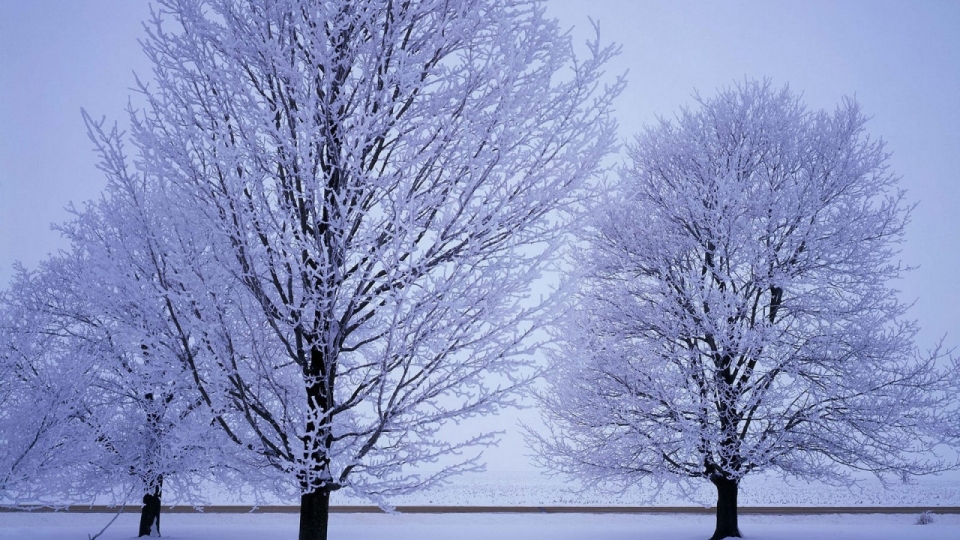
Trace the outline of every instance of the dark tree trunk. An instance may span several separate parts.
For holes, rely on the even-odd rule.
[[[333,438],[327,417],[332,407],[333,385],[335,374],[335,362],[328,362],[321,349],[315,346],[310,349],[309,363],[304,373],[305,380],[313,381],[306,386],[307,406],[310,413],[306,425],[306,435],[303,439],[306,458],[305,469],[300,476],[301,500],[299,540],[327,540],[330,492],[336,489],[331,478],[329,455],[333,442]],[[314,335],[307,335],[305,339],[309,344],[319,342]],[[315,419],[325,419],[319,422]]]
[[[163,475],[152,476],[156,469],[155,462],[153,466],[147,465],[147,469],[141,478],[146,484],[138,536],[160,536],[160,521]],[[159,456],[160,435],[163,403],[154,399],[154,394],[152,392],[144,394],[148,432],[147,446],[149,450],[155,457]],[[149,356],[147,345],[141,345],[145,356]],[[169,403],[173,398],[172,394],[168,394],[164,403]]]
[[[330,490],[321,488],[311,493],[301,495],[299,540],[326,540],[328,527]]]
[[[716,527],[715,532],[710,540],[718,540],[730,537],[736,537],[738,538],[742,536],[738,527],[737,501],[738,495],[738,481],[725,478],[715,474],[710,481],[716,486],[718,496],[716,518]]]
[[[149,536],[160,536],[160,517],[161,511],[160,488],[158,485],[153,493],[148,493],[144,495],[138,537]]]

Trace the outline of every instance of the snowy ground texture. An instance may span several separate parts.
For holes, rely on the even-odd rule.
[[[501,506],[713,506],[716,502],[715,488],[706,481],[696,493],[684,495],[668,488],[657,494],[635,490],[622,494],[613,494],[579,490],[579,486],[536,472],[490,472],[480,475],[466,476],[448,485],[413,495],[392,499],[390,503],[398,505]],[[757,474],[743,479],[738,499],[741,506],[767,506],[844,507],[849,506],[916,507],[960,506],[960,475],[954,474],[936,477],[920,477],[910,484],[894,484],[887,490],[874,477],[865,478],[859,486],[852,489],[796,480],[789,481]],[[345,505],[370,503],[344,496],[342,492],[335,492],[331,503]]]
[[[933,512],[934,523],[917,525],[918,514],[740,515],[741,529],[747,539],[762,540],[836,539],[905,540],[960,540],[960,515],[937,514],[937,507],[960,506],[960,476],[920,478],[914,484],[884,489],[875,481],[865,481],[860,489],[853,490],[756,476],[745,479],[740,497],[740,506],[887,506],[927,507]],[[330,540],[420,540],[525,539],[575,540],[706,539],[713,531],[714,517],[708,514],[346,514],[332,514]],[[447,486],[391,501],[395,505],[498,506],[688,506],[714,504],[712,488],[708,485],[690,498],[666,491],[651,499],[650,494],[635,492],[619,496],[574,492],[575,486],[537,473],[515,472],[488,472],[482,475],[466,476]],[[199,514],[165,513],[160,524],[164,537],[179,540],[280,540],[297,538],[297,514]],[[84,540],[98,532],[113,518],[114,514],[44,513],[0,513],[0,540]],[[125,513],[101,536],[100,540],[130,539],[136,535],[139,514]],[[212,493],[210,504],[241,504],[250,502]],[[371,503],[346,497],[337,492],[332,503],[342,505]],[[294,501],[268,501],[274,504],[290,504]]]
[[[453,514],[435,515],[413,514],[333,514],[331,518],[330,540],[487,540],[493,538],[500,540],[631,540],[648,539],[671,540],[705,540],[713,531],[713,517],[708,515],[651,514],[647,515],[525,514]],[[741,530],[747,540],[808,540],[812,538],[827,540],[960,540],[960,515],[934,515],[934,523],[917,526],[915,515],[845,515],[806,516],[748,515],[740,517]],[[176,540],[280,540],[297,538],[298,515],[293,514],[169,514],[162,517],[161,528],[164,538]],[[0,517],[0,540],[83,540],[98,532],[113,516],[108,514],[28,513],[2,513]],[[134,538],[137,531],[138,514],[123,514],[99,539],[114,540]]]

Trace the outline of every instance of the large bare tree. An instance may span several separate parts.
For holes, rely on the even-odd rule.
[[[600,86],[601,67],[615,50],[590,43],[588,58],[578,62],[569,39],[534,1],[467,1],[161,0],[143,46],[154,65],[153,81],[140,85],[146,108],[131,114],[131,140],[139,152],[129,169],[124,159],[109,161],[105,169],[113,178],[129,175],[169,201],[161,242],[178,263],[165,276],[171,316],[187,335],[185,365],[218,427],[241,449],[270,466],[301,499],[301,539],[325,538],[330,492],[343,488],[375,500],[425,486],[478,465],[473,453],[425,475],[413,468],[492,440],[488,433],[450,441],[437,435],[442,425],[509,405],[513,391],[531,375],[532,328],[551,302],[531,295],[530,287],[550,260],[587,183],[615,142],[609,102],[622,85]],[[105,155],[122,155],[117,139],[100,148]]]
[[[697,96],[697,107],[647,129],[629,149],[631,159],[581,240],[578,296],[562,336],[563,347],[543,400],[550,430],[537,441],[546,464],[596,483],[624,484],[711,481],[718,491],[715,538],[740,536],[737,519],[737,487],[745,474],[769,469],[800,478],[848,482],[857,469],[901,477],[938,471],[953,464],[937,459],[937,444],[957,442],[957,395],[949,389],[955,381],[941,355],[918,356],[912,342],[917,328],[890,282],[902,274],[897,258],[909,212],[881,142],[865,136],[865,118],[855,100],[845,100],[833,113],[807,110],[795,94],[765,82],[747,81],[706,100]]]

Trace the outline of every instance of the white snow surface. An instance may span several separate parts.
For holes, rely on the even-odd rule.
[[[643,538],[666,540],[703,540],[712,533],[714,523],[711,515],[649,514],[645,515],[599,514],[332,514],[330,522],[329,540],[475,540],[495,538],[499,540],[579,540],[583,539],[632,540]],[[810,516],[746,515],[740,517],[740,527],[745,539],[764,540],[838,539],[851,540],[960,540],[960,515],[936,515],[932,524],[916,525],[916,515],[859,515],[843,514]],[[293,514],[168,514],[161,519],[161,530],[164,538],[175,540],[230,540],[293,539],[297,537],[298,516]],[[98,532],[114,516],[106,514],[43,513],[0,513],[0,540],[50,540],[83,539]],[[139,515],[123,514],[99,539],[104,540],[130,539],[135,537]]]
[[[705,480],[696,492],[684,494],[668,486],[658,493],[647,489],[632,489],[622,493],[606,493],[593,489],[584,489],[579,484],[558,476],[552,477],[538,471],[501,471],[459,476],[442,486],[385,501],[395,506],[414,505],[455,506],[713,506],[716,501],[715,488]],[[960,506],[960,473],[950,473],[942,476],[920,477],[905,485],[895,481],[885,487],[873,477],[864,477],[857,486],[850,488],[800,480],[786,480],[770,475],[755,474],[744,478],[738,498],[740,506],[858,507],[929,507]],[[210,505],[292,505],[300,502],[263,494],[258,498],[215,486],[205,490],[207,498],[203,503]],[[373,505],[369,500],[350,497],[346,490],[333,493],[331,505]],[[180,500],[175,493],[165,493],[164,505],[198,505],[199,501]],[[96,504],[110,504],[106,500],[97,500]]]
[[[482,474],[461,476],[447,485],[404,497],[393,498],[389,502],[395,505],[496,506],[713,506],[716,502],[715,488],[705,480],[695,493],[682,494],[676,488],[666,487],[658,493],[642,489],[631,489],[624,493],[606,493],[581,487],[558,476],[551,477],[535,471],[489,471]],[[885,487],[873,477],[864,477],[857,486],[850,488],[800,480],[784,480],[775,476],[758,474],[746,476],[742,482],[738,499],[740,506],[794,506],[813,507],[878,506],[883,507],[922,506],[934,508],[940,506],[960,506],[960,475],[953,473],[941,476],[920,477],[905,485],[895,481]],[[335,492],[331,503],[337,505],[370,504],[362,500],[353,499],[340,492]]]
[[[447,484],[405,496],[392,498],[384,502],[396,506],[566,506],[713,506],[717,500],[714,487],[705,481],[695,492],[685,494],[669,485],[659,492],[638,488],[621,493],[606,493],[593,489],[585,489],[579,484],[558,476],[550,476],[538,471],[505,471],[501,470],[458,476]],[[740,506],[829,507],[923,507],[935,511],[937,507],[960,507],[960,473],[954,472],[938,476],[920,477],[907,484],[894,482],[885,487],[874,478],[868,477],[852,488],[798,480],[786,480],[770,475],[755,474],[743,478],[738,498]],[[253,494],[245,490],[207,484],[201,491],[205,500],[185,500],[172,490],[164,490],[163,507],[223,505],[298,505],[298,500],[289,500],[267,493]],[[331,504],[335,506],[353,505],[370,506],[375,504],[369,500],[351,497],[346,490],[333,492]],[[83,506],[87,504],[110,505],[115,502],[107,497],[83,501],[60,500],[59,504]]]

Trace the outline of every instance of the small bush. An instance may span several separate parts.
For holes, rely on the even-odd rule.
[[[925,511],[921,513],[916,522],[916,524],[921,525],[929,524],[934,522],[934,518],[932,513],[928,511]]]

